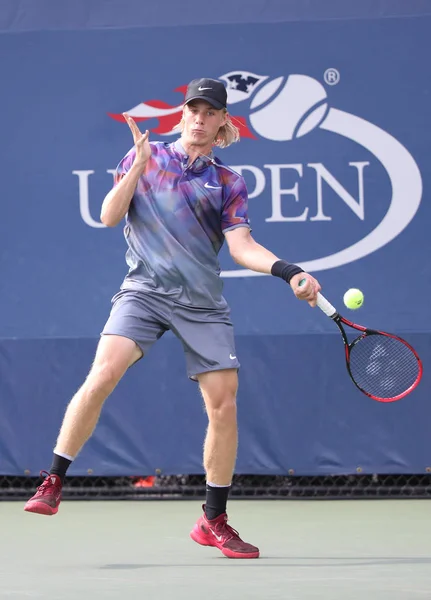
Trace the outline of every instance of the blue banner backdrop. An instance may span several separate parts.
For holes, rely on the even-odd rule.
[[[355,317],[363,323],[400,334],[419,348],[425,367],[424,381],[411,397],[391,405],[381,405],[362,396],[350,382],[344,369],[342,345],[333,324],[321,313],[295,300],[287,286],[271,277],[256,276],[235,266],[224,248],[220,257],[226,297],[231,305],[241,363],[239,403],[241,436],[237,472],[315,474],[356,472],[424,472],[431,463],[430,444],[426,426],[430,418],[428,369],[431,357],[429,302],[431,295],[429,224],[430,128],[429,16],[400,16],[401,2],[392,3],[395,17],[388,19],[391,2],[380,4],[385,15],[346,14],[348,2],[338,19],[324,20],[321,11],[296,20],[289,3],[278,23],[254,23],[264,3],[255,1],[247,23],[207,21],[198,25],[191,20],[176,27],[137,27],[144,8],[140,7],[136,21],[114,29],[102,27],[115,15],[103,12],[106,21],[60,31],[48,19],[27,32],[25,15],[3,17],[0,50],[3,87],[0,104],[3,119],[0,146],[3,175],[0,238],[1,293],[0,350],[0,473],[17,474],[46,467],[65,406],[87,373],[113,297],[126,271],[122,226],[108,230],[99,221],[100,206],[112,183],[112,171],[133,142],[120,113],[128,110],[153,139],[175,140],[172,129],[179,119],[185,85],[196,76],[223,78],[228,88],[229,110],[242,130],[241,142],[217,154],[246,178],[250,195],[250,214],[254,237],[274,252],[316,274],[328,299],[340,307],[345,289],[359,286],[365,293],[365,304]],[[107,403],[94,437],[87,445],[70,473],[118,474],[202,472],[201,450],[205,419],[196,385],[187,380],[182,350],[169,333],[126,376]],[[327,2],[335,17],[341,3]],[[411,3],[412,15],[419,15],[420,3]]]

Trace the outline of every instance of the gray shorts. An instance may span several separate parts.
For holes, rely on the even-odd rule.
[[[129,290],[121,290],[113,297],[111,312],[101,335],[118,335],[133,339],[145,355],[150,348],[166,331],[171,330],[182,342],[185,353],[188,377],[195,380],[197,374],[224,369],[240,367],[235,348],[233,328],[229,315],[229,309],[222,310],[192,307],[179,304],[166,296]]]

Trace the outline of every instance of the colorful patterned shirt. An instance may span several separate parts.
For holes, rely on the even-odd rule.
[[[138,183],[127,214],[124,233],[128,246],[126,258],[129,269],[121,288],[153,292],[168,295],[175,301],[183,304],[209,308],[222,308],[227,305],[222,295],[223,282],[219,275],[220,269],[218,254],[224,242],[224,233],[238,227],[250,227],[247,213],[248,197],[244,179],[213,156],[198,157],[191,165],[187,166],[189,159],[179,139],[175,143],[150,142],[152,154]],[[115,186],[132,166],[136,151],[132,148],[119,164],[116,171]]]

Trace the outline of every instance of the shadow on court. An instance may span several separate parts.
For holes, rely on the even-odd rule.
[[[381,557],[373,559],[359,557],[347,560],[345,558],[335,557],[278,557],[263,556],[258,560],[254,561],[253,568],[286,567],[320,568],[333,567],[346,567],[372,565],[389,565],[406,564],[410,565],[419,564],[431,564],[431,558],[409,557]],[[211,567],[211,563],[214,562],[213,566],[220,566],[216,562],[222,560],[226,560],[223,556],[211,557],[211,562],[188,564],[151,563],[145,564],[110,564],[99,567],[100,569],[113,570],[128,570],[160,568],[204,568]],[[237,561],[237,567],[250,565],[250,561]],[[299,563],[298,561],[310,561],[305,564]]]

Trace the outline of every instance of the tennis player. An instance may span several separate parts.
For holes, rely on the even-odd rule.
[[[218,255],[225,238],[233,260],[245,268],[279,277],[289,283],[296,297],[315,307],[320,284],[299,267],[280,259],[253,239],[250,232],[247,191],[244,179],[213,155],[213,146],[224,148],[239,140],[239,133],[226,110],[227,92],[222,81],[205,78],[191,81],[187,90],[179,130],[182,136],[174,142],[149,142],[149,131],[142,134],[131,117],[124,115],[133,135],[134,146],[118,165],[113,188],[104,199],[101,211],[101,221],[108,227],[115,227],[125,218],[124,234],[128,246],[126,259],[129,269],[119,291],[112,299],[112,309],[101,335],[93,364],[85,381],[68,405],[54,451],[52,466],[35,494],[25,505],[25,511],[48,515],[57,514],[67,469],[92,433],[98,421],[103,404],[128,369],[148,352],[153,343],[169,329],[181,340],[185,352],[188,376],[198,382],[205,403],[208,419],[203,458],[206,475],[206,499],[202,514],[189,535],[199,544],[218,547],[229,558],[258,558],[260,549],[244,541],[227,522],[226,507],[237,455],[237,419],[236,400],[239,366],[228,304],[223,296]],[[303,277],[306,281],[302,287],[297,284]]]

